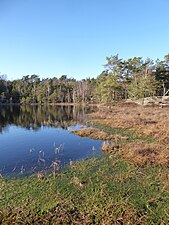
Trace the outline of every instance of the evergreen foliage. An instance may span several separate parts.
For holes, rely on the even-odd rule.
[[[59,78],[49,78],[40,80],[37,74],[27,75],[20,79],[12,81],[7,80],[5,75],[0,75],[0,103],[16,103],[27,104],[34,103],[32,104],[65,103],[109,103],[120,100],[130,98],[135,98],[135,99],[147,97],[155,95],[161,96],[165,96],[169,89],[169,54],[164,56],[164,60],[160,61],[158,58],[154,63],[149,57],[145,60],[139,57],[130,58],[126,60],[120,59],[118,55],[107,57],[107,63],[104,65],[105,69],[96,79],[92,78],[83,79],[79,81],[72,78],[68,78],[67,75],[63,75]]]

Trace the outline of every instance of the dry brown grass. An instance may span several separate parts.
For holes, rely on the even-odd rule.
[[[117,143],[113,142],[107,142],[105,141],[102,145],[102,150],[103,152],[112,153],[119,149],[119,145]]]
[[[76,130],[70,131],[73,133],[82,137],[87,137],[98,140],[124,140],[128,139],[128,137],[124,137],[119,135],[113,135],[109,134],[106,132],[98,129],[92,128],[84,128],[86,129]]]
[[[96,113],[88,115],[90,116],[88,117],[94,118],[98,118],[97,120],[91,121],[90,120],[90,124],[96,125],[94,124],[105,125],[114,128],[126,128],[133,129],[139,134],[152,137],[156,139],[159,142],[163,144],[169,144],[169,107],[162,108],[156,107],[131,106],[129,105],[116,105],[118,106],[113,106],[111,109],[101,110]]]
[[[169,175],[166,171],[166,173],[162,172],[163,173],[159,173],[158,177],[159,177],[164,186],[164,188],[169,189]]]
[[[78,188],[83,188],[84,186],[84,182],[82,182],[79,178],[74,176],[71,181],[72,185],[73,183],[74,185],[80,187]]]
[[[149,144],[142,142],[139,142],[135,143],[130,143],[125,145],[119,150],[119,154],[124,158],[132,162],[137,165],[141,166],[146,165],[154,165],[169,166],[169,147],[163,146],[165,145],[155,144]]]
[[[143,142],[130,143],[126,144],[120,146],[114,142],[107,142],[105,141],[102,146],[102,148],[103,152],[110,153],[118,152],[118,155],[125,159],[126,160],[133,163],[138,166],[152,165],[169,166],[169,147],[163,146],[165,145],[155,144],[150,144]],[[169,182],[169,176],[167,176],[167,182]]]
[[[88,121],[92,125],[102,125],[113,128],[126,128],[133,131],[136,135],[146,137],[150,137],[154,139],[154,143],[146,143],[141,141],[134,143],[135,142],[128,143],[124,145],[120,148],[118,152],[122,157],[131,162],[140,166],[143,166],[149,164],[167,166],[169,166],[169,107],[162,108],[158,107],[147,107],[123,104],[106,108],[102,108],[96,113],[90,114],[89,117],[98,119]],[[112,152],[114,149],[114,144],[107,143],[102,151],[108,152]]]

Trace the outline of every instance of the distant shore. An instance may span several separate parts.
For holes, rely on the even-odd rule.
[[[0,106],[6,106],[4,105],[12,106],[16,106],[14,105],[21,106],[27,106],[25,105],[32,106],[87,106],[96,107],[100,105],[101,104],[93,103],[46,103],[48,104],[44,103],[0,103]]]

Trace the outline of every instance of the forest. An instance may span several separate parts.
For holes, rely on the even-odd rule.
[[[149,58],[145,60],[141,57],[130,58],[126,60],[119,58],[119,54],[106,58],[106,63],[103,72],[96,78],[89,78],[78,80],[70,78],[66,75],[61,75],[60,78],[50,78],[40,79],[38,75],[35,74],[31,75],[26,75],[19,79],[11,81],[7,79],[7,75],[1,74],[0,77],[0,104],[11,104],[15,103],[22,104],[44,104],[67,103],[110,103],[125,99],[138,99],[153,96],[166,96],[169,92],[169,54],[164,56],[163,60],[158,59],[154,61]]]

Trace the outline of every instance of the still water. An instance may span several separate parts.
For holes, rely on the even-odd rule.
[[[44,106],[0,106],[0,176],[21,176],[35,173],[39,171],[52,169],[53,165],[57,163],[61,167],[74,161],[96,156],[101,152],[101,145],[102,141],[98,141],[87,138],[82,138],[71,133],[70,131],[76,129],[86,126],[86,114],[96,110],[95,108],[81,108],[77,106],[53,106],[48,107]]]

